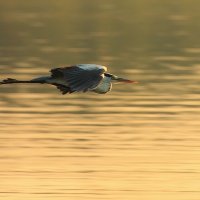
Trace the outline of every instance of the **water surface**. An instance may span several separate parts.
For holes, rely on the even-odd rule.
[[[0,79],[9,77],[21,79],[29,79],[39,75],[45,75],[52,67],[69,65],[76,63],[95,63],[109,66],[109,72],[139,81],[139,85],[114,85],[112,92],[105,95],[101,95],[90,93],[85,94],[61,95],[54,87],[43,85],[12,85],[0,86],[0,198],[6,200],[46,199],[51,200],[115,199],[138,200],[154,199],[173,200],[199,200],[200,192],[200,127],[199,123],[200,109],[199,103],[200,97],[199,87],[200,83],[200,51],[199,2],[193,1],[145,1],[104,1],[98,2],[90,0],[82,1],[32,1],[17,0],[13,2],[0,2]]]

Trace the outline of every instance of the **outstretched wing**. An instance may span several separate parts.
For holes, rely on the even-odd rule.
[[[56,68],[51,70],[52,76],[52,78],[62,80],[63,86],[69,88],[67,89],[71,92],[73,92],[77,91],[77,92],[81,91],[85,92],[92,89],[96,88],[103,78],[103,73],[107,71],[106,67],[98,65],[92,64],[80,64],[78,65],[68,67],[58,68]]]

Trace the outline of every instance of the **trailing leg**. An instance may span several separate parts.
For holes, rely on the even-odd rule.
[[[20,80],[9,78],[5,79],[1,81],[0,80],[0,84],[7,84],[22,83],[42,83],[40,84],[48,83],[48,81],[50,77],[38,77],[40,78],[36,78],[31,80],[26,81]]]

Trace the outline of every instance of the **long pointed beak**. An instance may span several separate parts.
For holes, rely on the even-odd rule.
[[[135,81],[122,78],[116,78],[117,83],[118,82],[127,83],[137,84],[138,82],[139,81]]]

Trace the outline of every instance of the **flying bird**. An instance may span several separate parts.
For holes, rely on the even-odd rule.
[[[71,66],[55,68],[50,71],[51,75],[49,76],[44,76],[35,78],[31,80],[25,81],[18,80],[10,78],[0,81],[0,84],[4,84],[25,83],[31,83],[50,84],[55,86],[60,90],[62,94],[69,94],[75,92],[86,92],[91,91],[97,93],[102,94],[106,93],[110,91],[112,87],[112,82],[115,83],[119,82],[128,83],[137,83],[137,81],[132,81],[127,79],[121,78],[115,75],[108,73],[107,74],[107,69],[105,66],[93,64],[79,64]]]

